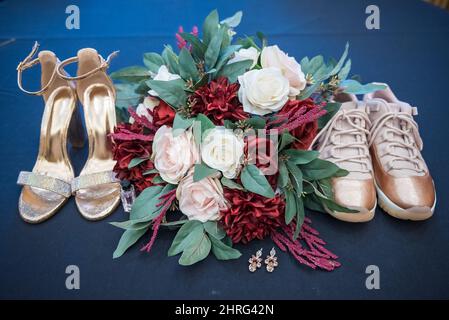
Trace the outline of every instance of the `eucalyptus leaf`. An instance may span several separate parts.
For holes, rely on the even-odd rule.
[[[243,12],[242,11],[238,11],[232,16],[222,20],[220,23],[222,24],[226,24],[228,27],[233,28],[237,27],[240,23],[243,15]]]
[[[127,249],[137,242],[138,239],[143,236],[148,229],[149,228],[142,228],[144,229],[132,230],[126,230],[122,235],[116,249],[115,250],[113,254],[114,259],[118,258],[124,254]]]
[[[158,54],[153,52],[148,52],[150,53],[145,53],[144,56],[143,61],[145,65],[151,72],[156,73],[157,73],[160,67],[160,66],[164,65],[164,60],[161,55]]]
[[[296,207],[297,211],[296,222],[296,229],[294,235],[294,239],[298,239],[297,238],[301,230],[305,217],[304,205],[302,199],[302,197],[296,197]]]
[[[339,167],[333,163],[325,160],[320,159],[316,159],[304,165],[301,165],[301,169],[304,175],[307,180],[318,180],[330,177],[339,171]]]
[[[287,186],[290,180],[288,171],[284,161],[279,161],[279,166],[278,185],[279,187],[283,188]]]
[[[143,162],[148,160],[148,158],[133,158],[129,163],[128,165],[128,169],[130,169],[137,166]]]
[[[184,266],[188,266],[198,262],[206,258],[209,254],[211,250],[211,242],[209,238],[206,233],[202,229],[201,235],[195,237],[186,248],[184,248],[183,252],[179,260],[179,264]]]
[[[192,52],[193,56],[197,58],[199,60],[203,60],[204,58],[204,54],[207,48],[201,41],[199,38],[189,33],[180,33],[181,37],[189,43],[191,44],[192,48]]]
[[[213,10],[206,18],[203,24],[203,44],[208,45],[211,40],[218,30],[219,24],[219,18],[217,10]]]
[[[266,120],[263,118],[258,116],[254,116],[250,118],[246,120],[245,119],[245,123],[254,129],[264,129],[266,125]]]
[[[271,186],[261,171],[254,165],[251,164],[244,167],[241,174],[241,180],[243,185],[247,190],[252,192],[263,196],[269,198],[274,198],[275,194]]]
[[[211,168],[205,164],[203,163],[199,163],[201,164],[195,164],[194,169],[193,181],[196,182],[197,182],[207,177],[215,174],[219,172],[218,170]]]
[[[125,82],[132,82],[134,83],[139,82],[142,80],[148,79],[150,78],[150,74],[148,69],[144,67],[140,66],[130,66],[111,73],[110,75],[111,79],[115,80],[119,80]]]
[[[183,132],[188,128],[192,126],[194,121],[194,118],[184,118],[181,114],[177,113],[176,113],[173,124],[173,135],[176,136],[180,135]]]
[[[280,142],[278,147],[278,151],[284,150],[283,149],[287,146],[291,144],[291,143],[297,140],[295,137],[288,132],[287,131],[283,133],[282,133],[280,138]]]
[[[245,190],[242,186],[233,180],[231,179],[229,179],[223,176],[220,181],[223,186],[228,188],[231,189],[241,190]]]
[[[363,85],[358,82],[358,81],[350,79],[348,79],[341,82],[340,85],[344,90],[345,93],[356,94],[356,95],[361,94],[365,94],[380,90],[382,90],[386,88],[386,86],[382,84],[370,83]]]
[[[345,64],[343,68],[340,70],[338,74],[338,78],[342,81],[346,79],[350,71],[351,67],[351,59],[348,59]]]
[[[187,98],[186,92],[184,91],[185,87],[185,82],[179,78],[175,80],[168,81],[152,80],[148,80],[147,83],[150,88],[156,92],[157,92],[161,99],[170,105],[175,108],[179,108],[185,106]]]
[[[205,63],[207,70],[208,70],[212,69],[215,65],[219,56],[219,55],[224,34],[224,29],[220,29],[212,38],[209,44],[205,53]]]
[[[341,103],[337,102],[328,102],[324,107],[323,109],[326,110],[326,114],[325,114],[318,119],[318,125],[319,129],[321,129],[325,127],[325,126],[341,108]]]
[[[227,77],[231,83],[233,83],[237,81],[238,76],[239,76],[246,72],[251,66],[253,62],[252,60],[243,60],[241,61],[236,62],[229,64],[227,64],[221,68],[217,74],[217,77]]]
[[[212,251],[215,256],[218,260],[228,260],[237,259],[241,257],[241,253],[237,250],[229,246],[220,240],[217,239],[211,236],[210,240],[212,243]]]
[[[182,252],[186,246],[188,246],[190,241],[189,236],[193,238],[197,237],[198,235],[204,233],[203,226],[201,222],[197,220],[190,220],[185,222],[182,226],[178,231],[168,251],[168,256],[173,256],[178,254]]]
[[[223,239],[226,235],[226,233],[223,228],[219,225],[217,221],[208,221],[203,224],[204,228],[209,235],[219,240]]]
[[[190,53],[187,49],[183,48],[182,48],[179,55],[179,68],[180,74],[183,79],[188,80],[190,79],[196,82],[197,81],[199,80],[199,73],[194,60]]]
[[[303,175],[301,171],[296,164],[290,161],[287,161],[286,164],[288,170],[292,178],[291,180],[293,184],[297,196],[299,197],[302,195],[303,189]]]
[[[305,164],[310,162],[319,157],[319,151],[309,150],[288,149],[283,151],[283,154],[287,155],[289,161],[297,165],[301,164]]]
[[[179,74],[179,67],[178,58],[171,47],[172,46],[166,45],[162,53],[162,56],[165,62],[165,64],[168,68],[171,73],[175,74]]]
[[[296,210],[297,212],[296,205],[296,197],[294,193],[288,190],[285,190],[285,199],[286,203],[285,214],[285,222],[288,226],[291,222],[296,216]]]

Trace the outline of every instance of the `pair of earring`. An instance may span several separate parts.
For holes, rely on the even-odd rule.
[[[262,248],[256,252],[256,255],[252,255],[252,257],[248,260],[249,264],[249,270],[250,272],[254,272],[259,268],[261,268],[262,264],[262,257],[261,259],[263,249]],[[264,262],[266,265],[266,270],[271,273],[278,265],[275,248],[273,247],[270,252],[270,253],[266,258]]]

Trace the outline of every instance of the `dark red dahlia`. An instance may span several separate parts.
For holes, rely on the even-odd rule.
[[[292,144],[293,148],[306,150],[308,148],[318,132],[318,123],[317,119],[298,126],[289,132],[300,141],[296,141]],[[306,114],[311,111],[317,111],[322,107],[315,104],[313,99],[309,98],[305,100],[289,100],[285,105],[279,112],[278,115],[293,115],[299,113]]]
[[[247,243],[254,239],[262,239],[271,234],[276,229],[284,224],[284,218],[285,202],[281,195],[277,195],[271,199],[249,192],[225,188],[224,193],[225,197],[229,204],[229,208],[222,212],[221,222],[227,234],[231,239],[233,243]]]
[[[196,115],[200,113],[207,115],[216,125],[223,125],[224,120],[238,121],[248,118],[248,114],[244,112],[237,95],[239,88],[239,84],[235,83],[230,84],[226,77],[221,77],[198,89],[188,98],[191,106],[191,114]]]
[[[115,128],[112,137],[112,145],[113,159],[117,161],[113,169],[117,176],[121,180],[127,180],[134,184],[138,192],[140,192],[151,185],[154,174],[148,175],[143,175],[143,173],[154,168],[153,164],[149,159],[130,169],[128,169],[128,165],[133,158],[149,158],[152,151],[152,142],[136,139],[123,138],[133,134],[140,135],[144,135],[144,127],[138,123],[130,124],[120,123]]]

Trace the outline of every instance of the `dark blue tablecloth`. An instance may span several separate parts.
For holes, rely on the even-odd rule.
[[[181,298],[196,299],[211,298],[286,299],[332,298],[449,298],[449,202],[447,195],[449,188],[449,98],[449,14],[420,1],[293,1],[272,1],[268,0],[236,1],[221,0],[213,1],[8,1],[0,1],[0,164],[0,298]],[[330,249],[339,254],[342,267],[334,272],[313,271],[299,264],[287,254],[279,253],[280,265],[272,275],[263,270],[251,275],[247,268],[247,258],[262,246],[268,252],[272,243],[268,240],[238,247],[244,255],[239,261],[219,262],[212,257],[190,268],[178,266],[176,257],[168,258],[166,253],[174,234],[162,230],[152,252],[148,254],[139,251],[147,236],[120,259],[112,261],[112,253],[121,234],[120,230],[106,223],[127,219],[121,208],[105,221],[89,223],[79,215],[72,198],[55,217],[40,225],[28,225],[19,218],[17,204],[20,188],[15,184],[18,171],[32,169],[37,154],[40,122],[43,107],[40,98],[23,95],[16,87],[16,64],[29,52],[34,40],[40,40],[42,49],[53,50],[62,59],[75,55],[79,48],[94,47],[104,55],[118,49],[122,52],[113,62],[111,70],[134,64],[141,64],[142,52],[160,51],[165,43],[174,44],[174,34],[179,24],[188,29],[195,24],[201,24],[207,13],[216,7],[223,18],[239,10],[245,11],[243,21],[237,32],[251,35],[260,30],[266,33],[270,41],[299,59],[306,55],[340,56],[346,41],[350,42],[353,73],[362,75],[364,81],[383,81],[389,83],[400,98],[419,107],[418,121],[425,148],[423,153],[436,183],[438,202],[434,218],[425,222],[407,222],[393,219],[378,209],[373,222],[357,225],[340,222],[326,215],[314,213],[310,214],[316,228],[320,230]],[[370,4],[378,4],[381,15],[381,30],[366,30],[365,25],[365,8]],[[69,4],[78,4],[81,15],[81,30],[67,30],[65,8]],[[81,290],[66,290],[65,283],[67,265],[78,265],[81,273]],[[365,288],[365,267],[376,264],[380,269],[380,290],[370,290]],[[81,169],[87,155],[87,149],[70,153],[77,172]],[[38,86],[38,72],[32,72],[26,78],[28,85]]]

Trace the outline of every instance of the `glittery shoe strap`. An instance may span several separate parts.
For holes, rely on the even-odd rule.
[[[71,196],[71,184],[63,180],[46,175],[41,174],[37,173],[21,171],[19,174],[19,176],[16,184],[29,186],[43,189],[51,191],[63,196],[67,198]]]
[[[110,171],[101,172],[90,174],[80,176],[73,179],[71,184],[72,194],[79,190],[105,184],[120,182],[116,177],[114,172]]]

